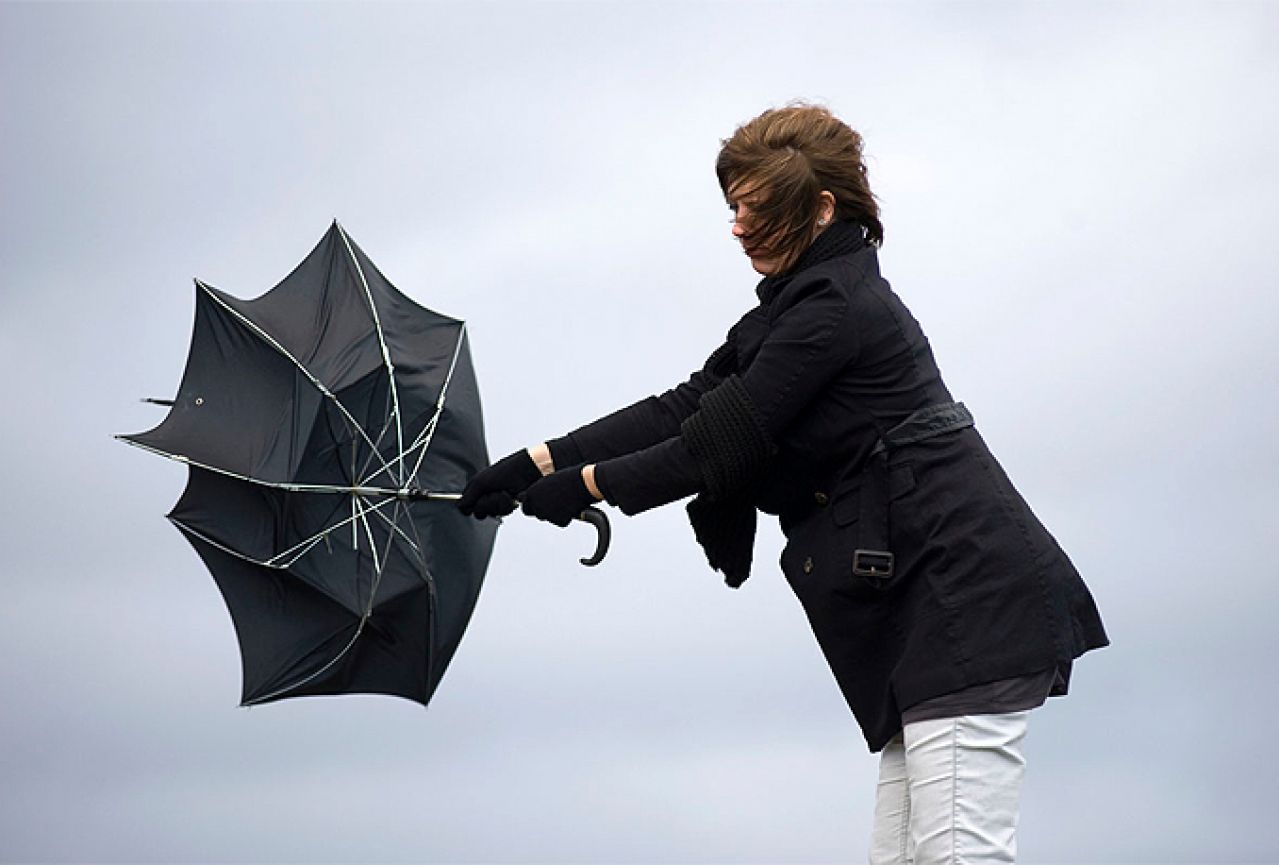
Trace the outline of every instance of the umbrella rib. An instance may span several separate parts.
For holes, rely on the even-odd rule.
[[[397,522],[387,518],[387,516],[379,511],[374,510],[375,515],[382,519],[390,528],[393,532],[405,540],[409,545],[420,558],[422,553],[417,545],[399,526]],[[396,507],[396,518],[398,519],[400,508]]]
[[[355,522],[356,508],[354,501],[354,496],[352,496],[351,503],[351,507],[352,545],[352,549],[358,551],[359,547],[358,540],[358,527]],[[355,465],[357,458],[357,452],[358,448],[354,439],[352,439],[352,470],[349,478],[354,482],[358,475],[356,474]]]
[[[374,537],[371,530],[371,527],[367,518],[367,514],[371,509],[365,508],[364,503],[359,496],[355,497],[358,508],[358,517],[368,539],[370,546],[370,554],[373,560],[376,576],[380,578],[382,570],[382,562],[379,561]],[[372,604],[372,591],[369,601],[370,609]]]
[[[438,414],[433,414],[415,440],[405,451],[391,460],[389,465],[403,464],[413,452],[422,446],[423,440],[427,438],[427,433],[433,429],[438,419]],[[377,477],[384,470],[380,469],[368,475],[360,483],[366,483]],[[413,481],[413,473],[410,473],[408,481]],[[420,457],[418,462],[420,466]]]
[[[325,493],[356,494],[370,496],[375,495],[398,496],[405,492],[397,488],[311,484],[270,481],[245,475],[194,460],[182,454],[175,454],[134,441],[122,435],[116,435],[116,439],[151,453],[222,475],[258,485],[290,492]]]
[[[428,619],[429,623],[427,647],[427,673],[426,677],[429,688],[433,688],[435,658],[436,656],[434,638],[436,631],[436,621],[438,605],[437,589],[434,578],[426,562],[425,557],[419,554],[422,576],[427,587],[429,608]],[[425,548],[416,521],[410,519],[409,526],[420,547]]]
[[[389,563],[390,552],[394,541],[394,535],[390,532],[388,532],[385,546],[383,552],[383,566]],[[397,520],[402,503],[396,499],[394,511]],[[372,598],[369,605],[372,606]],[[394,527],[393,521],[391,526]]]
[[[423,430],[425,437],[421,445],[421,450],[412,471],[409,476],[410,481],[416,481],[417,475],[438,425],[437,421],[441,417],[448,388],[455,371],[466,334],[466,325],[464,321],[459,329],[458,338],[448,372],[443,383],[434,414]],[[416,441],[413,447],[418,447]]]
[[[272,557],[267,563],[270,567],[277,567],[274,563],[282,556],[292,552],[305,544],[305,548],[301,549],[294,557],[278,565],[279,568],[289,569],[299,560],[308,553],[322,541],[326,539],[330,533],[342,524],[339,524],[325,530],[290,549]]]
[[[316,534],[275,555],[265,563],[273,567],[273,563],[282,558],[305,546],[298,554],[279,567],[290,567],[311,549],[328,535],[346,525],[355,521],[357,517],[353,516],[344,519],[322,530]],[[388,498],[369,508],[371,512],[378,512],[387,505],[398,500]]]
[[[376,546],[376,542],[367,516],[368,512],[360,501],[359,510],[359,518],[368,538],[371,558],[374,566],[375,576],[371,586],[364,614],[364,619],[371,615],[373,607],[383,574],[384,560],[379,562]],[[389,541],[388,543],[387,554],[389,554]],[[360,497],[355,497],[358,503]]]
[[[352,470],[352,478],[363,476],[366,483],[384,472],[389,473],[396,460],[392,460],[389,464],[384,461],[384,467],[371,474],[366,474],[373,459],[374,455],[381,456],[379,448],[390,426],[391,396],[388,388],[387,399],[387,418],[383,423],[372,451],[365,459],[363,467],[356,472],[353,461]]]
[[[296,366],[320,392],[324,396],[331,400],[346,419],[375,453],[376,449],[365,431],[336,396],[299,360],[273,337],[254,322],[219,298],[209,285],[197,279],[196,283],[208,296],[252,330]],[[389,465],[382,459],[384,468],[389,472]],[[382,455],[378,454],[380,461]]]
[[[387,369],[391,393],[394,406],[393,415],[396,425],[398,451],[402,454],[404,449],[402,420],[394,371],[377,308],[363,270],[351,246],[350,240],[342,226],[335,223],[342,237],[345,246],[362,284],[369,304],[384,363]],[[403,472],[398,480],[403,483]]]
[[[254,558],[232,548],[187,525],[180,520],[172,516],[166,518],[181,530],[226,553],[252,564],[277,570],[282,570],[286,566],[273,564],[269,561],[262,561]]]

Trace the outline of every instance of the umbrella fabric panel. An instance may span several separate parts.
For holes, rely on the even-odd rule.
[[[432,406],[450,372],[463,329],[463,322],[422,307],[399,291],[381,272],[354,241],[337,229],[343,246],[348,250],[348,270],[373,303],[369,313],[374,316],[394,366],[396,382],[402,393],[428,398]],[[402,413],[405,418],[412,417],[416,412],[406,408]]]
[[[389,694],[427,703],[444,669],[434,672],[428,640],[432,601],[426,586],[365,618],[355,616],[282,573],[247,562],[189,534],[187,536],[212,573],[232,617],[242,653],[242,704],[267,702],[286,697],[354,692]]]
[[[379,367],[323,401],[293,476],[297,483],[345,487],[364,486],[392,489],[399,487],[396,467],[399,463],[398,443],[393,414],[389,378],[384,369]]]
[[[263,330],[315,378],[331,390],[343,388],[384,363],[377,331],[366,294],[344,246],[338,227],[334,224],[308,256],[287,277],[266,293],[254,300],[242,300],[217,291],[222,301]]]
[[[282,689],[291,690],[301,682],[330,675],[360,626],[358,617],[283,573],[245,561],[189,533],[186,535],[213,575],[233,620],[241,654],[243,679],[242,703],[254,702]]]
[[[204,291],[197,291],[195,323],[189,357],[174,405],[162,423],[149,432],[123,437],[127,441],[218,469],[273,482],[289,481],[295,461],[300,458],[322,397],[291,362],[259,337],[254,331]]]
[[[344,389],[377,367],[387,368],[387,358],[396,371],[396,384],[408,394],[427,395],[432,403],[443,384],[462,323],[418,305],[394,287],[336,222],[302,263],[274,288],[254,300],[241,300],[216,291],[221,300],[262,329],[315,378],[333,392]],[[402,418],[414,414],[403,409]]]
[[[423,552],[436,594],[432,648],[435,676],[442,675],[453,655],[471,617],[482,587],[499,525],[497,520],[475,520],[460,513],[452,502],[431,501],[414,503],[411,514],[414,541]]]
[[[444,673],[444,666],[429,648],[433,602],[425,586],[419,591],[401,596],[389,604],[381,605],[369,618],[347,661],[330,677],[305,686],[289,694],[330,694],[351,692],[394,695],[427,704]]]

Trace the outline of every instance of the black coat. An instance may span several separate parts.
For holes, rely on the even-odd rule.
[[[879,751],[901,727],[900,712],[915,703],[972,685],[1057,667],[1068,672],[1071,659],[1108,642],[1094,602],[1070,560],[1022,499],[973,426],[888,451],[888,543],[896,559],[891,580],[870,579],[853,574],[852,555],[869,533],[860,493],[868,460],[884,433],[921,407],[952,402],[920,326],[879,273],[876,253],[853,224],[838,223],[825,231],[786,277],[763,279],[757,291],[760,303],[733,326],[718,357],[728,354],[777,450],[750,490],[760,510],[778,515],[787,540],[780,562],[872,751]],[[703,490],[702,474],[679,429],[721,376],[708,367],[661,396],[651,397],[569,434],[551,452],[597,463],[596,478],[610,501],[632,514]]]

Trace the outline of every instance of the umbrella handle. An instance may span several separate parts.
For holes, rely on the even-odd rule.
[[[597,507],[591,506],[582,511],[575,519],[586,522],[594,526],[598,532],[596,549],[592,555],[579,560],[584,566],[594,566],[599,564],[608,552],[611,540],[611,527],[606,513]]]

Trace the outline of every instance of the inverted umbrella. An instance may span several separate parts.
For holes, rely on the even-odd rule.
[[[191,542],[213,575],[232,616],[241,649],[245,706],[293,696],[355,692],[392,694],[427,703],[453,655],[478,598],[498,523],[464,517],[453,504],[469,477],[488,464],[479,398],[464,323],[424,308],[397,291],[336,222],[291,275],[256,300],[240,300],[197,280],[195,323],[189,355],[177,396],[165,420],[153,430],[119,439],[189,465],[188,486],[168,517]],[[601,525],[600,546],[592,563],[602,557],[607,538]]]

